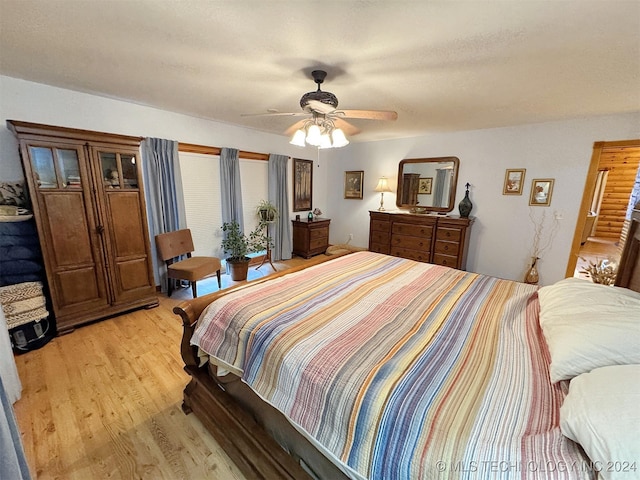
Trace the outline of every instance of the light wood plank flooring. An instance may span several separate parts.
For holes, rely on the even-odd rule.
[[[160,307],[136,311],[82,327],[67,335],[55,338],[42,348],[16,356],[16,362],[23,387],[22,398],[14,405],[32,477],[44,479],[228,479],[233,480],[245,478],[194,415],[186,415],[181,411],[182,392],[190,377],[184,372],[179,349],[182,332],[181,320],[171,310],[181,300],[192,298],[190,288],[184,288],[173,294],[172,299],[160,294]],[[298,258],[285,262],[273,262],[278,270],[304,263],[314,263],[331,258],[321,255],[308,261]],[[198,296],[218,290],[216,279],[211,279],[198,283]],[[268,263],[258,270],[251,266],[249,279],[253,279],[273,273]],[[223,288],[233,284],[228,275],[223,275]]]

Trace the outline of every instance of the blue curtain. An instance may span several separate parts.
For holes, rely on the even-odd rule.
[[[183,192],[178,153],[178,142],[169,140],[154,138],[145,138],[141,144],[143,173],[146,196],[147,210],[150,225],[151,245],[156,283],[162,286],[166,285],[166,268],[163,261],[158,261],[154,237],[159,234],[186,228],[186,219]]]
[[[272,251],[272,260],[286,260],[292,258],[291,232],[291,223],[289,219],[289,203],[287,173],[289,157],[282,155],[270,154],[268,165],[268,193],[269,201],[278,209],[279,215],[277,221],[269,226],[270,235],[274,240],[274,247]]]
[[[237,222],[240,227],[240,230],[244,232],[244,228],[241,185],[239,159],[239,150],[228,148],[222,148],[220,155],[220,171],[221,193],[222,221],[224,223]]]
[[[445,182],[447,181],[448,177],[448,170],[444,169],[437,169],[435,183],[434,192],[433,207],[443,207],[443,199],[446,186]]]

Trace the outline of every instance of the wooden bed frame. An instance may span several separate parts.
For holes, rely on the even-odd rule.
[[[262,425],[227,392],[224,383],[217,382],[211,375],[207,366],[200,367],[196,348],[190,345],[190,340],[201,312],[214,300],[230,292],[304,269],[307,265],[269,275],[259,280],[243,283],[235,287],[183,302],[174,308],[174,312],[182,318],[184,330],[181,347],[181,351],[185,364],[185,370],[192,378],[184,391],[183,411],[188,414],[193,411],[247,478],[265,479],[310,479],[311,477],[301,466],[298,459],[286,452],[265,430]],[[615,285],[640,291],[640,221],[634,220],[631,225],[627,242],[622,255],[619,271]],[[336,470],[338,476],[332,475],[331,478],[347,478],[343,473]]]

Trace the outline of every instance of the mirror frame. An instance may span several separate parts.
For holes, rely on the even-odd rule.
[[[432,207],[424,206],[426,212],[442,212],[446,213],[453,210],[456,195],[459,166],[459,161],[458,157],[449,156],[449,157],[416,158],[410,159],[404,159],[399,162],[396,197],[396,204],[399,209],[411,209],[415,207],[415,205],[405,204],[401,204],[400,200],[402,196],[403,174],[403,168],[405,164],[422,163],[434,163],[453,162],[453,173],[452,182],[449,194],[448,207]]]

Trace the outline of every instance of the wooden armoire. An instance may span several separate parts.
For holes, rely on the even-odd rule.
[[[7,125],[18,137],[23,168],[39,236],[58,333],[67,333],[79,325],[139,307],[158,306],[153,274],[139,151],[140,138],[8,120]]]

